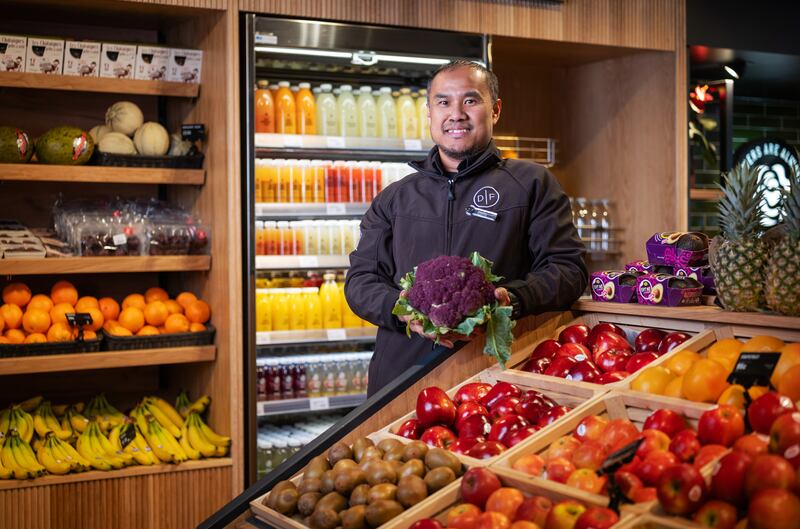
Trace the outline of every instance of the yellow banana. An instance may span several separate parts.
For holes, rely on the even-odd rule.
[[[173,438],[179,438],[181,434],[179,427],[174,424],[156,405],[150,405],[146,400],[142,404],[142,410],[146,413],[150,413],[155,419],[167,432],[171,434]]]
[[[43,400],[43,396],[40,395],[33,397],[22,402],[17,405],[24,411],[28,413],[33,412],[40,404]]]
[[[86,429],[88,425],[89,420],[79,412],[78,413],[77,409],[73,406],[68,409],[65,417],[69,423],[73,430],[73,432],[83,433]]]
[[[199,460],[202,455],[197,449],[193,448],[188,440],[187,435],[187,427],[184,423],[182,430],[182,435],[179,441],[180,446],[186,454],[189,459],[195,460]]]
[[[55,475],[63,475],[68,473],[72,469],[70,463],[55,455],[55,454],[52,448],[52,444],[48,442],[37,450],[37,459],[48,472]]]
[[[193,403],[189,399],[187,394],[185,390],[182,390],[176,399],[175,407],[179,412],[181,416],[185,419],[188,415],[190,413],[189,409]]]
[[[134,439],[123,449],[125,453],[130,454],[138,464],[146,466],[155,464],[155,460],[148,446],[147,450],[139,447],[142,446],[146,447],[146,443],[142,444],[143,440],[137,443],[137,439],[142,439],[135,430],[135,426],[132,424],[127,424],[121,428],[134,428]]]
[[[114,448],[116,450],[123,450],[120,440],[120,435],[123,425],[118,425],[113,428],[109,434],[108,440]]]
[[[12,448],[12,438],[7,436],[0,450],[0,459],[4,467],[12,472],[12,477],[19,480],[34,478],[35,474],[20,464],[16,461],[15,454]]]
[[[198,427],[195,418],[197,414],[192,414],[187,419],[186,431],[190,445],[201,453],[205,457],[214,457],[216,454],[216,447],[204,437]]]
[[[136,415],[134,416],[132,411],[132,416],[135,418],[136,424],[142,433],[143,435],[149,432],[148,422],[144,414],[138,406],[133,410],[136,411]]]
[[[48,432],[53,431],[44,418],[40,414],[35,414],[33,418],[34,422],[34,427],[36,432],[40,437],[44,438]]]
[[[38,461],[30,445],[18,438],[11,437],[14,444],[12,448],[16,450],[15,455],[17,462],[22,464],[27,468],[38,475],[43,475],[46,473],[46,469]]]
[[[0,461],[0,480],[5,479],[11,479],[13,476],[13,472],[2,464],[2,461]]]
[[[201,414],[205,412],[211,402],[211,397],[208,395],[203,395],[191,404],[189,408],[189,413],[194,412]]]
[[[101,431],[98,423],[96,420],[91,422],[88,430],[91,436],[90,441],[94,452],[100,454],[116,469],[123,468],[127,463],[127,458],[123,458],[116,454],[113,448]]]
[[[209,426],[205,424],[198,414],[195,414],[194,420],[201,431],[208,441],[217,446],[226,447],[231,446],[231,438],[226,436],[222,436],[213,431]]]
[[[157,428],[158,430],[156,420],[152,419],[148,424],[148,430],[143,434],[148,444],[157,458],[163,462],[175,462],[175,458],[169,446],[159,437],[154,434]]]
[[[7,408],[0,411],[0,441],[5,438],[6,435],[9,428],[11,409]]]
[[[32,437],[34,431],[32,417],[28,413],[23,411],[19,406],[13,406],[10,411],[9,431],[14,430],[19,434],[21,438],[29,442]],[[28,421],[30,418],[30,424]]]
[[[36,453],[40,447],[44,446],[45,442],[43,438],[39,437],[35,437],[32,442],[31,445],[34,452]]]
[[[125,453],[121,448],[117,449],[100,431],[94,433],[95,434],[102,449],[111,457],[116,457],[122,460],[126,466],[133,464],[133,457],[129,454]]]
[[[109,424],[109,428],[118,425],[123,424],[125,420],[125,415],[111,405],[106,398],[104,393],[99,396],[99,405],[100,403],[102,413],[105,417]]]
[[[180,429],[184,426],[184,421],[179,412],[170,404],[162,398],[155,396],[151,396],[146,399],[151,404],[158,408],[172,423]]]
[[[137,425],[135,426],[136,430],[136,436],[134,440],[134,443],[138,449],[148,455],[154,464],[160,464],[161,462],[147,442]]]
[[[90,466],[98,470],[111,470],[112,466],[108,460],[99,453],[95,453],[94,447],[91,442],[91,431],[86,430],[77,438],[76,447],[77,453],[89,462]]]
[[[35,411],[33,417],[34,427],[37,433],[40,437],[44,438],[49,431],[55,432],[59,439],[65,440],[72,436],[72,428],[66,429],[62,428],[58,420],[55,416],[49,401],[42,401]]]
[[[182,463],[189,458],[178,442],[164,427],[163,429],[159,423],[155,427],[151,424],[150,426],[151,430],[155,428],[155,433],[169,448],[173,455],[173,461],[176,463]]]
[[[67,441],[71,439],[75,433],[74,429],[73,429],[72,425],[66,416],[62,416],[59,422],[59,425],[62,432],[64,432],[65,437],[59,436],[62,441]]]
[[[51,408],[53,412],[56,417],[61,417],[65,415],[66,411],[69,407],[69,405],[67,404],[62,404],[60,405],[51,405]]]
[[[92,467],[91,462],[79,454],[76,449],[69,444],[57,439],[53,442],[58,452],[62,454],[65,458],[73,464],[73,469],[77,471],[89,471]]]

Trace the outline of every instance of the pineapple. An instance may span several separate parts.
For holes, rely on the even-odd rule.
[[[764,271],[769,252],[767,244],[762,238],[764,214],[761,209],[764,197],[757,171],[754,167],[747,167],[741,164],[724,176],[723,196],[719,203],[719,222],[721,234],[714,239],[710,247],[710,259],[715,278],[718,297],[725,309],[733,311],[755,311],[764,305]]]
[[[765,290],[767,305],[773,310],[790,316],[800,316],[800,175],[792,173],[789,191],[783,191],[783,218],[785,234],[772,250],[767,266],[766,273]]]

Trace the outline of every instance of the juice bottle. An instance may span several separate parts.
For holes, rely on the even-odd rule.
[[[306,328],[305,300],[303,296],[301,288],[290,288],[288,289],[290,318],[289,324],[291,330],[305,330]]]
[[[268,81],[258,81],[255,93],[255,133],[271,133],[275,132],[275,114],[274,103],[269,88]]]
[[[278,84],[272,83],[273,84],[269,84],[269,90],[273,100],[273,105],[277,98],[277,93],[279,89],[279,88]]]
[[[292,365],[283,362],[278,366],[278,370],[281,383],[281,399],[290,399],[294,397],[292,374]]]
[[[381,87],[379,96],[377,102],[377,118],[376,122],[377,128],[377,136],[384,138],[397,137],[397,110],[395,101],[392,95],[391,87]]]
[[[290,231],[292,238],[290,242],[292,255],[304,255],[305,251],[303,227],[302,221],[290,221],[289,224]]]
[[[289,330],[290,328],[289,299],[285,289],[271,289],[271,297],[272,330],[277,331],[282,331]]]
[[[293,380],[293,386],[295,398],[304,398],[308,396],[307,387],[307,382],[306,359],[301,359],[294,363],[292,376]]]
[[[351,328],[362,327],[361,318],[354,313],[347,302],[344,293],[344,281],[339,284],[342,305],[343,323],[344,328]]]
[[[296,125],[295,121],[296,115],[296,107],[295,98],[289,86],[289,81],[282,81],[278,83],[279,89],[276,96],[275,105],[275,132],[282,134],[296,134]]]
[[[430,126],[427,114],[428,109],[427,94],[427,89],[420,89],[418,99],[417,97],[416,104],[418,117],[419,135],[420,139],[430,139]]]
[[[266,362],[267,373],[266,380],[267,400],[276,400],[280,399],[281,391],[281,379],[278,366],[276,359],[267,359]]]
[[[317,117],[316,121],[318,134],[333,136],[339,134],[339,129],[337,115],[337,106],[336,99],[332,93],[332,86],[328,83],[320,85],[320,93],[316,102],[316,107]]]
[[[331,396],[335,395],[335,374],[334,363],[330,359],[326,359],[321,368],[322,374],[322,396]]]
[[[290,202],[295,203],[301,203],[303,193],[302,172],[297,160],[288,160],[287,163],[289,182],[289,190]]]
[[[322,384],[319,360],[320,362],[320,356],[313,356],[307,357],[306,381],[308,396],[312,398],[321,396],[322,390]]]
[[[263,221],[256,221],[256,255],[266,255],[266,236],[265,229]]]
[[[398,137],[405,139],[415,139],[419,137],[418,132],[418,123],[416,106],[411,96],[411,92],[410,88],[405,87],[400,90],[400,95],[397,101],[397,113],[398,119],[397,123]]]
[[[257,377],[257,400],[260,401],[266,400],[267,396],[266,387],[267,387],[266,378],[267,375],[266,368],[262,360],[257,360],[257,371],[256,369]]]
[[[265,160],[259,159],[255,159],[255,178],[254,187],[255,199],[257,203],[265,201],[263,193],[264,185],[264,181],[266,177]]]
[[[341,296],[339,289],[335,281],[335,275],[331,273],[327,273],[323,276],[324,282],[320,289],[320,298],[322,310],[322,318],[324,328],[342,328]]]
[[[257,289],[256,294],[256,328],[257,332],[266,332],[272,330],[270,294],[268,289]]]
[[[309,160],[301,160],[299,163],[299,167],[300,175],[299,179],[301,183],[301,191],[300,202],[305,203],[311,203],[315,202],[314,198],[315,188],[315,176],[314,169]]]
[[[300,134],[316,134],[316,105],[314,97],[310,89],[310,83],[304,82],[299,84],[299,89],[296,97],[297,125],[297,132]]]
[[[307,329],[323,329],[321,302],[320,303],[319,289],[315,287],[304,287],[302,290],[305,302],[306,326]]]
[[[348,202],[364,202],[364,175],[366,162],[353,162],[351,165],[351,179],[349,189],[349,195]]]
[[[264,255],[278,255],[278,251],[280,236],[277,229],[277,225],[276,221],[265,221],[264,224],[265,238]]]
[[[344,361],[346,355],[337,355],[337,359],[334,364],[335,380],[335,388],[336,394],[341,395],[348,393],[349,380],[348,365],[346,361]]]
[[[341,222],[343,221],[331,220],[325,222],[329,225],[330,241],[330,255],[344,255],[343,244],[343,232]]]
[[[313,185],[314,187],[311,202],[317,203],[321,203],[325,201],[325,163],[319,160],[313,160],[310,162],[313,178]]]
[[[373,96],[371,87],[367,86],[362,86],[359,90],[358,100],[357,98],[358,115],[359,135],[363,137],[377,137],[377,107],[376,102]]]
[[[341,136],[352,137],[358,136],[358,113],[355,99],[352,93],[352,87],[349,85],[342,85],[340,88],[340,94],[337,100],[337,116],[339,123],[339,133]]]

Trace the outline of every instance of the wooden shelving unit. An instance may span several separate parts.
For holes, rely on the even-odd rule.
[[[205,171],[201,169],[174,169],[119,167],[93,166],[86,165],[74,166],[35,164],[0,164],[0,181],[62,182],[74,182],[116,184],[158,184],[181,185],[202,185],[205,181]]]
[[[724,193],[719,189],[690,188],[689,193],[689,198],[693,200],[707,200],[712,201],[721,199]]]
[[[91,369],[102,369],[201,362],[209,362],[216,359],[216,346],[210,346],[183,347],[118,351],[23,357],[7,358],[0,358],[0,373],[7,375],[76,371]]]
[[[201,85],[195,84],[160,81],[129,80],[119,79],[26,73],[1,72],[0,77],[0,86],[18,88],[109,93],[150,95],[194,98],[198,96]]]
[[[90,257],[51,258],[39,259],[0,259],[0,275],[27,275],[72,274],[125,273],[160,272],[204,271],[210,270],[211,262],[211,256],[174,256]]]

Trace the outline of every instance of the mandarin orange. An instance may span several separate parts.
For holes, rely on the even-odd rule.
[[[30,288],[23,283],[15,282],[7,285],[3,288],[2,295],[2,299],[5,304],[13,304],[19,307],[23,307],[28,304],[32,296]]]
[[[67,281],[59,281],[53,285],[50,296],[55,306],[56,304],[63,303],[69,303],[72,307],[76,304],[79,298],[77,289],[75,288],[73,284]]]

